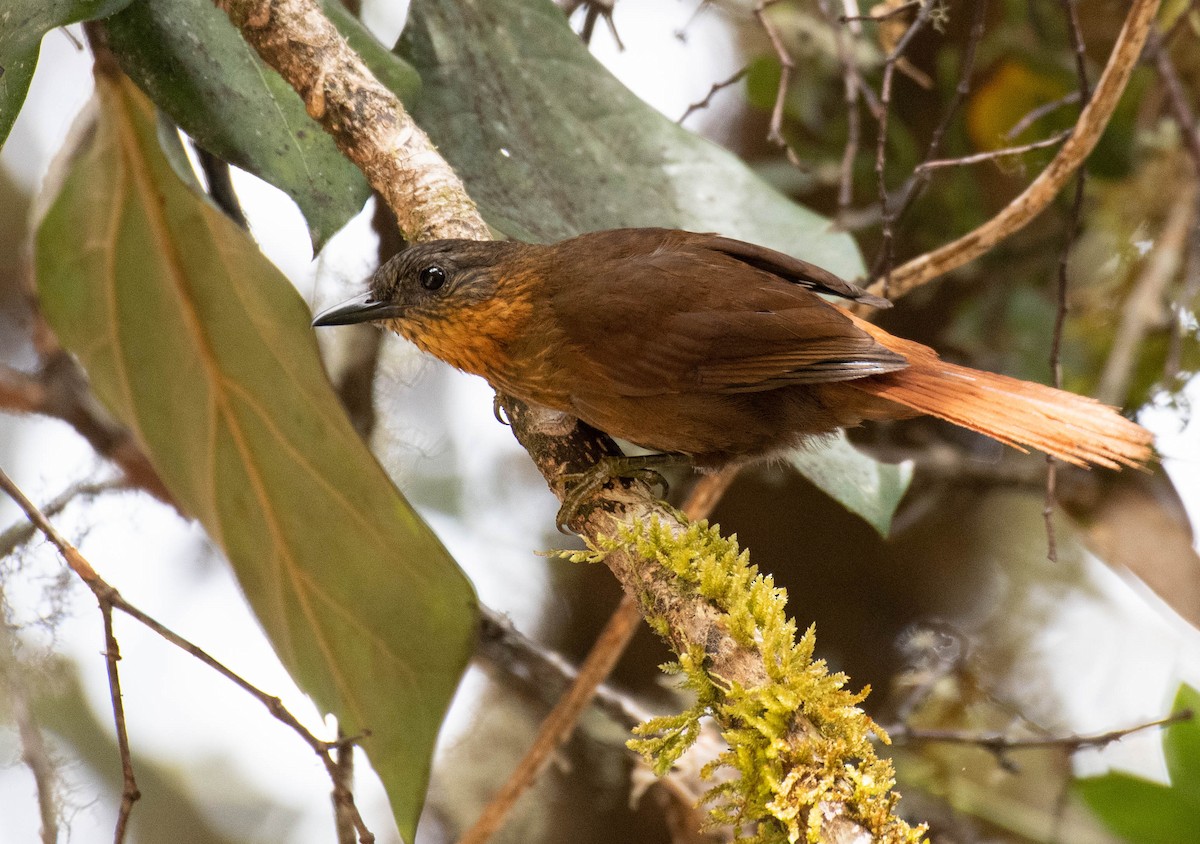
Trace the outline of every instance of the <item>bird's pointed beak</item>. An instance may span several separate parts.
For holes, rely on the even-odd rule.
[[[390,302],[373,300],[369,290],[351,299],[323,311],[315,317],[312,323],[313,327],[343,325],[401,317],[404,311],[403,306]]]

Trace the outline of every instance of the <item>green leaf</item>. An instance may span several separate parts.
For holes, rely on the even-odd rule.
[[[1124,773],[1111,772],[1102,776],[1078,780],[1075,785],[1078,792],[1095,813],[1113,830],[1133,844],[1194,844],[1200,819],[1200,806],[1186,799],[1180,791]]]
[[[0,147],[4,144],[25,99],[37,63],[42,37],[52,29],[72,23],[106,17],[126,6],[131,0],[5,0],[0,16],[0,102]]]
[[[877,461],[854,448],[842,431],[816,442],[807,448],[789,453],[789,463],[815,485],[852,512],[860,516],[884,537],[888,536],[896,509],[912,478],[913,468],[911,461],[895,464],[888,464]]]
[[[862,273],[861,257],[848,234],[830,231],[830,222],[779,194],[734,155],[672,123],[636,97],[594,59],[550,0],[415,0],[400,47],[424,80],[413,114],[462,177],[490,224],[512,237],[547,242],[592,230],[628,226],[662,226],[719,232],[791,253],[850,278]]]
[[[211,153],[254,174],[284,191],[298,204],[305,217],[316,250],[361,209],[371,192],[364,177],[338,150],[331,137],[307,114],[302,100],[286,82],[260,60],[221,11],[208,0],[138,0],[107,22],[110,44],[123,68],[184,131]],[[338,2],[327,3],[326,11],[379,78],[401,97],[411,96],[420,83],[414,71],[372,38]]]
[[[35,257],[41,309],[65,345],[80,358],[98,395],[135,433],[174,496],[222,547],[283,663],[321,707],[336,714],[345,735],[367,735],[362,744],[387,788],[400,829],[411,840],[424,796],[436,733],[472,647],[477,612],[473,590],[444,548],[396,490],[352,429],[324,375],[303,301],[244,233],[178,179],[157,143],[154,106],[127,80],[99,75],[96,114],[73,156],[60,166],[64,177],[37,231]]]
[[[1191,720],[1173,725],[1166,730],[1163,740],[1163,747],[1172,787],[1193,798],[1197,813],[1197,821],[1200,826],[1200,692],[1184,683],[1179,689],[1172,707],[1172,712],[1191,711]]]

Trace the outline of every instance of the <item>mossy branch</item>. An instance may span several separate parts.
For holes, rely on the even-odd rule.
[[[869,690],[848,691],[846,674],[829,672],[824,660],[814,659],[815,633],[811,627],[797,640],[795,623],[785,615],[786,593],[749,562],[749,553],[704,521],[687,526],[653,520],[616,523],[614,533],[591,540],[588,551],[564,553],[569,560],[607,563],[627,571],[632,564],[643,587],[637,591],[647,622],[672,645],[678,660],[665,668],[683,676],[684,684],[696,694],[695,704],[682,714],[653,719],[642,725],[630,746],[644,755],[657,773],[664,774],[695,741],[703,717],[712,717],[719,726],[729,748],[705,768],[709,778],[728,767],[738,776],[718,782],[705,796],[713,823],[732,826],[743,840],[763,843],[832,840],[831,828],[841,820],[870,833],[874,841],[914,844],[923,839],[924,828],[912,828],[895,815],[894,775],[890,762],[876,757],[871,736],[887,741],[887,736],[859,706]],[[670,595],[654,587],[660,577],[674,584]]]

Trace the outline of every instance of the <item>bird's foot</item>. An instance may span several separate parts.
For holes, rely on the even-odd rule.
[[[496,392],[493,397],[493,414],[497,422],[507,427],[511,427],[511,421],[508,417],[507,410],[503,402],[503,398],[499,392]]]
[[[613,480],[622,478],[642,481],[653,487],[661,486],[663,498],[668,494],[669,485],[659,470],[687,463],[687,458],[681,454],[660,453],[636,456],[608,456],[600,459],[585,471],[561,475],[558,480],[565,490],[560,508],[556,518],[556,526],[560,532],[569,533],[567,526],[578,514],[586,502],[601,488]]]

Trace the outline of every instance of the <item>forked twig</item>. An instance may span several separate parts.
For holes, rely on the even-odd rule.
[[[317,738],[284,707],[280,699],[261,690],[224,665],[198,646],[174,632],[124,599],[117,590],[100,577],[88,560],[57,531],[41,509],[31,501],[1,468],[0,488],[12,498],[35,526],[57,549],[70,568],[91,590],[99,603],[104,622],[110,690],[122,767],[124,784],[115,837],[117,844],[122,841],[133,805],[139,796],[133,770],[116,664],[120,656],[112,625],[112,611],[117,610],[133,618],[167,641],[183,650],[231,681],[262,703],[275,718],[291,728],[317,753],[334,783],[337,799],[339,782],[337,766],[329,751],[347,742],[343,741],[327,742]],[[349,796],[349,802],[361,843],[369,844],[375,840]]]
[[[864,86],[855,60],[853,46],[847,43],[847,36],[842,27],[833,25],[834,16],[828,0],[820,0],[818,7],[833,31],[838,60],[842,68],[843,92],[847,114],[847,139],[843,151],[839,176],[838,207],[839,222],[844,224],[846,215],[853,202],[853,168],[861,140],[861,114],[859,106],[859,92]],[[849,27],[851,40],[857,35],[855,27]],[[843,15],[837,20],[850,21],[849,16]]]
[[[1107,124],[1135,66],[1161,0],[1132,0],[1130,10],[1090,103],[1083,109],[1070,137],[1050,163],[1022,193],[991,219],[957,240],[917,257],[894,269],[891,274],[890,293],[892,298],[901,296],[937,277],[975,259],[1030,222],[1052,201],[1093,148]],[[883,283],[871,284],[871,292],[882,293]]]
[[[936,169],[959,166],[965,166],[1017,155],[1062,144],[1070,136],[1071,130],[1065,130],[1051,137],[1023,145],[988,151],[952,159],[929,160],[919,165],[914,169],[914,174],[920,175]]]
[[[886,58],[880,92],[880,106],[876,144],[875,170],[882,227],[880,251],[875,262],[873,275],[882,280],[882,296],[887,297],[889,293],[894,244],[894,211],[889,204],[886,180],[886,152],[893,81],[897,63],[904,54],[911,42],[930,20],[936,5],[932,0],[921,5],[917,15]]]
[[[984,35],[986,19],[987,0],[975,0],[973,19],[966,43],[954,93],[941,118],[931,135],[923,163],[917,167],[903,189],[893,217],[893,225],[901,219],[911,206],[929,179],[929,172],[939,166],[934,160],[940,153],[943,140],[954,118],[970,90],[970,83],[973,75],[978,47]]]
[[[786,149],[792,158],[791,151],[783,134],[782,127],[787,94],[795,64],[778,31],[766,14],[766,10],[781,0],[758,0],[753,13],[769,39],[781,67],[781,75],[768,129],[768,140]]]
[[[1185,148],[1191,156],[1196,173],[1200,175],[1200,128],[1197,124],[1197,117],[1185,91],[1183,85],[1167,47],[1168,40],[1152,30],[1149,40],[1149,49],[1153,54],[1156,70],[1163,82],[1171,108],[1183,138]]]
[[[1059,98],[1043,104],[1032,109],[1021,118],[1008,130],[1003,135],[1004,140],[1010,142],[1021,134],[1038,120],[1065,106],[1080,102],[1080,91],[1077,89]]]
[[[681,125],[694,113],[709,107],[714,96],[721,91],[735,84],[745,77],[749,71],[749,66],[744,66],[726,79],[712,83],[708,93],[700,100],[690,104],[676,123]]]

